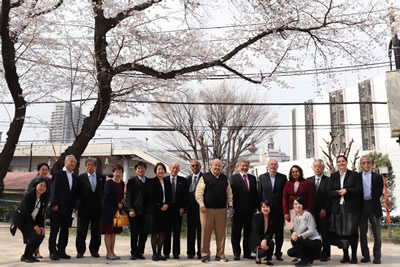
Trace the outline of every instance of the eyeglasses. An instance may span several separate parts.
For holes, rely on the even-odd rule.
[[[371,164],[371,161],[365,161],[361,162],[362,165],[369,164]]]
[[[195,165],[191,165],[191,167],[199,167],[201,165],[197,164]]]

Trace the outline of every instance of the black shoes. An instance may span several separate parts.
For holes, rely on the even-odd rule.
[[[32,257],[27,257],[23,255],[21,257],[21,261],[24,262],[31,263],[35,262],[39,262],[39,260],[34,258],[35,257],[30,256]]]
[[[131,255],[130,259],[132,260],[136,260],[137,258],[137,256],[135,255]]]
[[[180,256],[178,255],[174,255],[173,258],[176,259],[180,259]]]
[[[99,258],[100,257],[99,253],[95,252],[97,253],[91,253],[91,256],[95,258]]]
[[[215,261],[226,262],[228,262],[228,259],[224,257],[225,258],[223,258],[216,256],[215,259]]]
[[[165,260],[169,259],[169,255],[168,257],[166,256],[158,255],[158,259],[162,261],[167,261]]]
[[[168,255],[164,255],[165,258],[168,259],[171,257]]]
[[[366,263],[370,262],[370,258],[367,258],[365,257],[361,259],[360,262],[362,263]]]
[[[236,261],[240,260],[240,255],[234,255],[234,260]]]
[[[330,261],[330,257],[321,257],[320,260],[321,262],[325,262]]]
[[[276,260],[281,261],[283,261],[283,259],[281,255],[276,255],[275,258],[276,256]]]
[[[310,262],[307,260],[302,260],[296,263],[295,262],[295,266],[310,266]]]
[[[60,259],[59,255],[57,254],[50,254],[50,259],[54,261],[56,261]]]
[[[373,261],[374,264],[381,264],[381,262],[380,258],[375,258]]]
[[[347,256],[343,256],[343,257],[340,261],[340,263],[349,263],[350,262],[350,258]]]
[[[159,259],[157,254],[153,254],[152,259],[154,261],[158,261]]]
[[[245,255],[244,258],[249,259],[250,259],[254,260],[256,257],[251,255]]]
[[[76,257],[77,258],[83,258],[83,254],[82,253],[78,253]]]
[[[144,260],[145,258],[143,254],[139,254],[138,253],[137,258],[140,259]]]
[[[194,255],[192,254],[190,254],[186,257],[189,259],[193,259],[194,257]]]
[[[352,257],[350,261],[350,264],[357,264],[358,262],[357,257]]]
[[[72,257],[70,256],[65,253],[60,253],[59,256],[59,258],[64,259],[69,259]]]
[[[201,258],[201,262],[206,263],[210,261],[210,257],[209,256],[205,256]]]

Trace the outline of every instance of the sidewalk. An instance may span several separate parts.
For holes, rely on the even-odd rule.
[[[75,236],[70,235],[67,253],[73,257],[69,260],[51,261],[48,257],[48,233],[46,233],[46,237],[43,242],[40,250],[43,257],[39,263],[33,263],[33,266],[106,266],[114,265],[115,266],[127,265],[134,266],[184,266],[186,267],[195,266],[266,266],[264,264],[260,265],[256,265],[253,260],[246,260],[234,261],[230,241],[227,241],[225,251],[229,262],[225,263],[211,261],[205,264],[196,259],[188,260],[186,256],[186,239],[181,239],[181,259],[177,260],[171,259],[164,262],[160,261],[154,263],[151,259],[152,251],[151,253],[150,239],[147,240],[145,254],[146,260],[130,260],[130,238],[125,236],[117,236],[115,251],[117,255],[121,256],[121,260],[111,261],[105,259],[105,251],[104,242],[102,239],[102,245],[100,249],[101,258],[92,258],[88,251],[82,259],[76,259],[75,240]],[[22,241],[22,236],[19,229],[14,237],[10,235],[8,228],[9,224],[0,223],[0,266],[30,266],[30,264],[21,262],[20,258],[23,253],[25,247]],[[383,254],[381,266],[400,266],[400,245],[389,243],[383,243],[382,250]],[[357,265],[343,264],[338,263],[342,256],[341,250],[337,249],[336,247],[332,247],[332,252],[331,261],[323,263],[318,261],[314,262],[313,266],[355,266]],[[290,245],[289,241],[285,240],[283,249],[284,257],[284,262],[273,261],[275,266],[295,266],[290,261],[291,259],[285,254]],[[215,242],[211,242],[211,246],[212,260],[215,256]],[[379,265],[359,263],[360,266],[379,266]],[[360,247],[358,250],[358,259],[360,262],[361,256]],[[372,243],[369,248],[372,250]]]

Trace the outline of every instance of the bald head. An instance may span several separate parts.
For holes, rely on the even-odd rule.
[[[221,172],[222,166],[222,161],[218,159],[214,159],[211,164],[211,169],[213,174],[217,176],[219,176]]]

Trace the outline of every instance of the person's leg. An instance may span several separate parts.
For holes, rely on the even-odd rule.
[[[50,223],[50,232],[48,244],[49,248],[50,255],[58,255],[57,247],[56,246],[56,242],[58,234],[60,228],[58,216],[58,212],[51,210]]]
[[[211,237],[214,225],[214,213],[213,209],[207,209],[207,213],[201,213],[200,211],[201,229],[201,257],[210,256],[210,245]]]
[[[89,217],[85,216],[78,216],[77,221],[77,231],[75,243],[77,252],[79,254],[84,254],[86,250],[86,240],[89,224]]]
[[[182,216],[179,216],[179,208],[178,210],[178,214],[175,214],[178,216],[175,216],[173,223],[173,253],[174,257],[179,257],[180,253],[180,238],[182,223]]]
[[[173,224],[173,216],[175,216],[176,210],[176,205],[172,204],[171,205],[170,207],[169,207],[167,212],[169,213],[168,220],[169,221],[165,222],[167,225],[165,233],[165,237],[164,243],[163,254],[168,258],[171,251],[171,236]]]
[[[249,241],[252,229],[251,228],[252,217],[249,213],[249,216],[244,217],[243,220],[243,251],[244,257],[250,257],[251,255],[251,251],[249,245]]]
[[[231,243],[233,252],[235,259],[240,259],[241,249],[240,244],[241,236],[243,225],[243,220],[238,214],[234,214],[231,219],[232,228],[231,231]]]
[[[132,257],[133,256],[136,257],[138,253],[138,249],[137,245],[138,237],[140,229],[139,230],[136,224],[136,216],[135,218],[129,217],[130,225],[130,243],[131,249],[130,253]]]
[[[136,216],[138,217],[136,221],[137,221],[137,226],[139,234],[138,251],[139,254],[140,252],[140,256],[143,256],[148,233],[146,232],[145,225],[145,220],[146,216],[144,215],[139,215],[141,216]]]
[[[98,254],[101,243],[101,217],[96,216],[92,216],[90,221],[91,231],[91,238],[89,246],[89,250],[92,255],[94,255]]]
[[[282,214],[275,214],[276,222],[275,242],[276,244],[275,251],[274,255],[277,257],[281,257],[282,256],[282,252],[281,251],[283,243],[284,235],[284,228],[283,230],[284,224],[284,219]]]
[[[71,224],[71,214],[61,214],[63,215],[59,215],[59,217],[62,221],[60,223],[60,230],[58,242],[57,246],[59,254],[62,255],[66,255],[66,248],[68,243],[69,235],[69,228]]]
[[[216,256],[220,258],[225,258],[224,250],[225,250],[226,229],[226,209],[215,209],[215,231],[216,239],[217,251]]]
[[[195,212],[196,212],[194,219],[196,227],[196,235],[197,249],[197,253],[198,257],[201,257],[201,237],[202,229],[201,227],[200,216],[198,204],[195,208]]]
[[[364,260],[368,260],[370,259],[370,255],[368,245],[368,239],[367,235],[368,231],[368,213],[369,208],[366,206],[370,205],[364,201],[362,209],[359,227],[360,231],[360,243],[362,255]]]
[[[189,256],[193,256],[196,254],[195,249],[196,226],[196,224],[194,214],[195,211],[191,208],[194,206],[190,206],[188,210],[187,211],[187,255]]]
[[[113,256],[116,257],[118,256],[115,253],[115,244],[116,236],[115,234],[111,234],[110,239],[110,249],[112,253]]]
[[[152,256],[157,255],[157,239],[158,235],[154,233],[152,233],[151,238],[151,245],[153,254],[154,255]]]
[[[373,251],[374,259],[381,259],[381,238],[380,223],[379,218],[374,215],[372,211],[369,217],[371,224],[371,226],[374,238],[374,242]]]
[[[165,260],[165,257],[163,257],[162,258],[161,253],[165,239],[165,234],[161,232],[159,233],[158,234],[157,242],[158,252],[157,250],[159,258],[159,259],[164,260]]]
[[[104,241],[106,248],[107,254],[105,255],[109,258],[115,257],[114,256],[111,249],[111,234],[105,234],[104,237]]]

